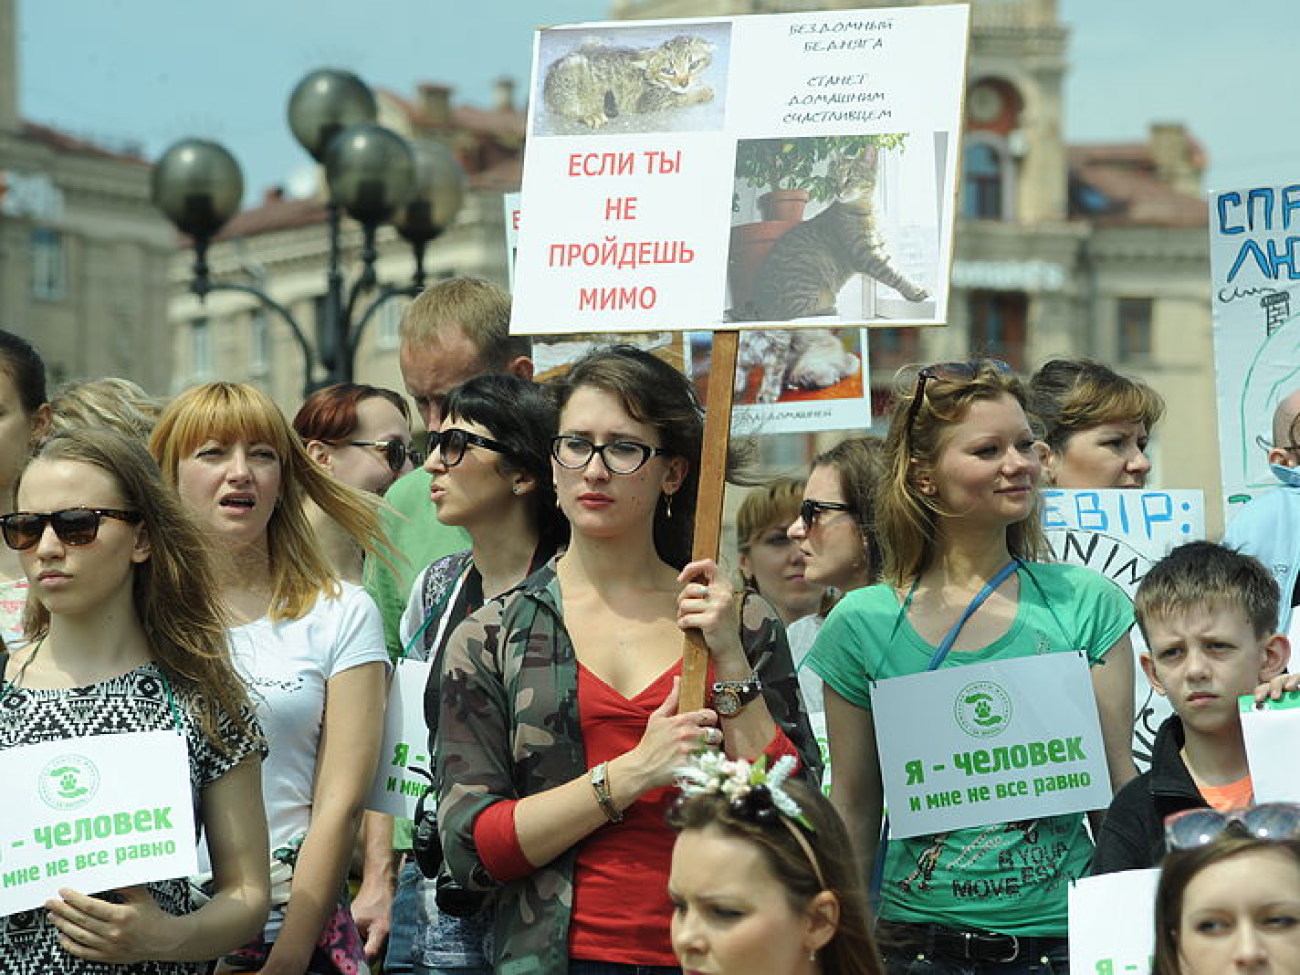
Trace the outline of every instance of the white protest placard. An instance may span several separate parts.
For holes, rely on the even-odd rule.
[[[1087,490],[1049,489],[1044,491],[1043,525],[1055,560],[1093,569],[1109,577],[1133,600],[1138,586],[1152,566],[1175,546],[1205,537],[1204,497],[1200,490],[1163,490],[1129,489]],[[1130,633],[1135,659],[1133,755],[1141,771],[1149,767],[1156,731],[1172,711],[1166,699],[1154,692],[1136,659],[1146,648],[1139,629],[1135,624]]]
[[[390,684],[379,763],[366,802],[366,809],[413,820],[417,802],[432,782],[428,774],[432,772],[432,757],[429,746],[429,733],[424,710],[424,693],[432,666],[429,661],[398,659]]]
[[[1160,871],[1156,868],[1121,872],[1082,878],[1070,886],[1068,904],[1070,975],[1150,975],[1154,950],[1154,906]]]
[[[1213,325],[1221,471],[1226,518],[1230,520],[1239,505],[1277,484],[1267,467],[1266,451],[1256,440],[1272,441],[1272,415],[1279,401],[1300,387],[1300,303],[1295,292],[1300,282],[1300,183],[1239,188],[1210,194],[1209,222]]]
[[[715,329],[731,322],[833,326],[852,323],[939,324],[946,321],[969,15],[967,4],[700,19],[580,24],[537,32],[522,191],[529,213],[519,230],[512,333]]]
[[[1101,732],[1086,660],[1075,652],[1060,652],[942,669],[876,681],[871,694],[885,794],[893,836],[901,838],[1108,807],[1112,796]]]
[[[1300,692],[1292,691],[1283,695],[1280,701],[1267,701],[1257,708],[1252,695],[1239,697],[1239,707],[1249,769],[1256,803],[1269,802],[1300,802],[1300,778],[1295,773],[1295,744],[1300,738]]]
[[[4,815],[0,819],[0,916],[37,908],[64,886],[90,894],[136,884],[188,876],[197,872],[196,837],[186,741],[173,730],[89,736],[22,746],[0,751],[0,779],[5,785]]]

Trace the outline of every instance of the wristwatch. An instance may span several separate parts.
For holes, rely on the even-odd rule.
[[[718,681],[713,683],[711,689],[711,706],[721,717],[728,718],[734,717],[740,713],[746,705],[757,698],[761,692],[762,684],[756,670],[746,681]]]

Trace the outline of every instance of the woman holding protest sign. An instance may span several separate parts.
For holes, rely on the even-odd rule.
[[[797,753],[814,770],[818,764],[779,619],[757,596],[739,600],[712,560],[688,563],[702,436],[702,412],[685,377],[657,357],[630,346],[613,346],[585,355],[558,384],[559,432],[550,446],[559,505],[571,524],[571,545],[506,599],[491,601],[457,628],[447,646],[436,749],[440,794],[438,824],[448,868],[462,887],[496,894],[495,965],[551,973],[677,970],[669,936],[669,906],[663,894],[673,839],[664,822],[675,767],[700,746],[721,747],[737,758]],[[711,707],[678,714],[682,632],[697,627],[708,644],[713,695]]]
[[[830,613],[811,653],[810,665],[824,680],[834,780],[831,797],[849,825],[865,872],[877,875],[880,939],[890,971],[970,970],[990,964],[1031,971],[1045,959],[1054,969],[1066,960],[1066,893],[1069,881],[1085,872],[1092,848],[1079,813],[986,824],[903,839],[880,838],[883,794],[879,738],[918,733],[874,724],[876,697],[902,692],[884,679],[949,668],[1048,657],[1061,674],[1078,674],[1078,694],[1095,693],[1106,759],[1100,771],[1116,788],[1135,774],[1128,748],[1133,682],[1132,657],[1126,634],[1133,620],[1127,597],[1109,581],[1083,568],[1034,562],[1045,550],[1039,519],[1040,454],[1025,413],[1023,387],[1002,362],[981,360],[928,366],[917,371],[914,383],[899,387],[886,441],[886,465],[877,500],[876,526],[884,554],[883,583],[849,593]],[[916,712],[924,727],[952,721],[954,703],[935,700],[936,713]],[[1074,654],[1091,664],[1091,684],[1075,667]],[[1006,665],[1007,680],[1029,680]]]
[[[1055,359],[1043,365],[1029,382],[1027,408],[1045,445],[1044,472],[1047,482],[1057,487],[1085,489],[1143,488],[1152,465],[1146,453],[1151,432],[1164,414],[1164,400],[1147,384],[1119,375],[1105,365],[1085,359]]]
[[[214,573],[201,529],[188,518],[141,443],[110,432],[85,430],[56,435],[45,442],[17,479],[16,512],[0,516],[0,529],[7,547],[17,552],[31,585],[26,621],[33,640],[11,658],[0,694],[0,749],[134,732],[179,732],[189,765],[178,764],[174,775],[193,796],[196,823],[204,830],[217,877],[211,899],[196,909],[187,879],[165,880],[94,895],[79,892],[71,881],[43,908],[0,918],[0,970],[9,973],[196,973],[206,968],[201,962],[234,948],[256,932],[266,918],[268,898],[266,839],[245,827],[262,816],[260,767],[265,748],[244,687],[233,669]],[[100,777],[138,775],[137,767],[100,768]],[[87,846],[54,847],[71,855]],[[139,833],[137,843],[164,834]]]
[[[263,935],[225,959],[228,968],[269,972],[353,972],[364,962],[363,948],[346,902],[344,883],[367,791],[373,779],[381,740],[388,662],[378,610],[363,589],[340,581],[318,545],[303,508],[308,497],[370,552],[383,547],[374,500],[334,479],[310,457],[272,399],[249,385],[219,382],[186,390],[165,409],[151,438],[151,450],[188,509],[221,547],[217,588],[236,624],[230,631],[237,666],[251,685],[271,750],[263,774],[274,876],[285,878],[272,890],[272,913]]]

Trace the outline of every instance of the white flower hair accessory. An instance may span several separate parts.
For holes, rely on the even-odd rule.
[[[793,755],[784,755],[768,769],[765,755],[752,763],[744,759],[730,760],[720,751],[708,750],[693,756],[690,764],[676,770],[676,783],[684,798],[702,795],[719,795],[727,799],[734,814],[763,824],[775,822],[780,814],[812,833],[813,829],[797,803],[782,787],[796,767],[797,761]]]

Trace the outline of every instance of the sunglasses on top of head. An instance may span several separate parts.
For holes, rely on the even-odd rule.
[[[1173,850],[1188,850],[1206,846],[1230,831],[1256,839],[1279,841],[1300,839],[1300,804],[1281,802],[1274,802],[1223,812],[1210,808],[1194,808],[1175,813],[1165,819],[1164,826],[1166,845]]]
[[[924,366],[917,372],[916,381],[906,419],[905,430],[909,438],[924,400],[927,383],[932,380],[939,380],[957,382],[970,382],[977,378],[982,371],[991,370],[999,374],[1008,374],[1013,371],[1008,364],[1000,360],[988,358],[961,362],[936,363]]]
[[[44,534],[47,525],[52,527],[59,541],[70,546],[86,546],[96,539],[103,518],[111,518],[131,524],[139,524],[143,518],[139,512],[104,508],[83,508],[79,507],[44,513],[17,512],[0,516],[0,531],[7,546],[14,550],[23,551],[36,546]]]

